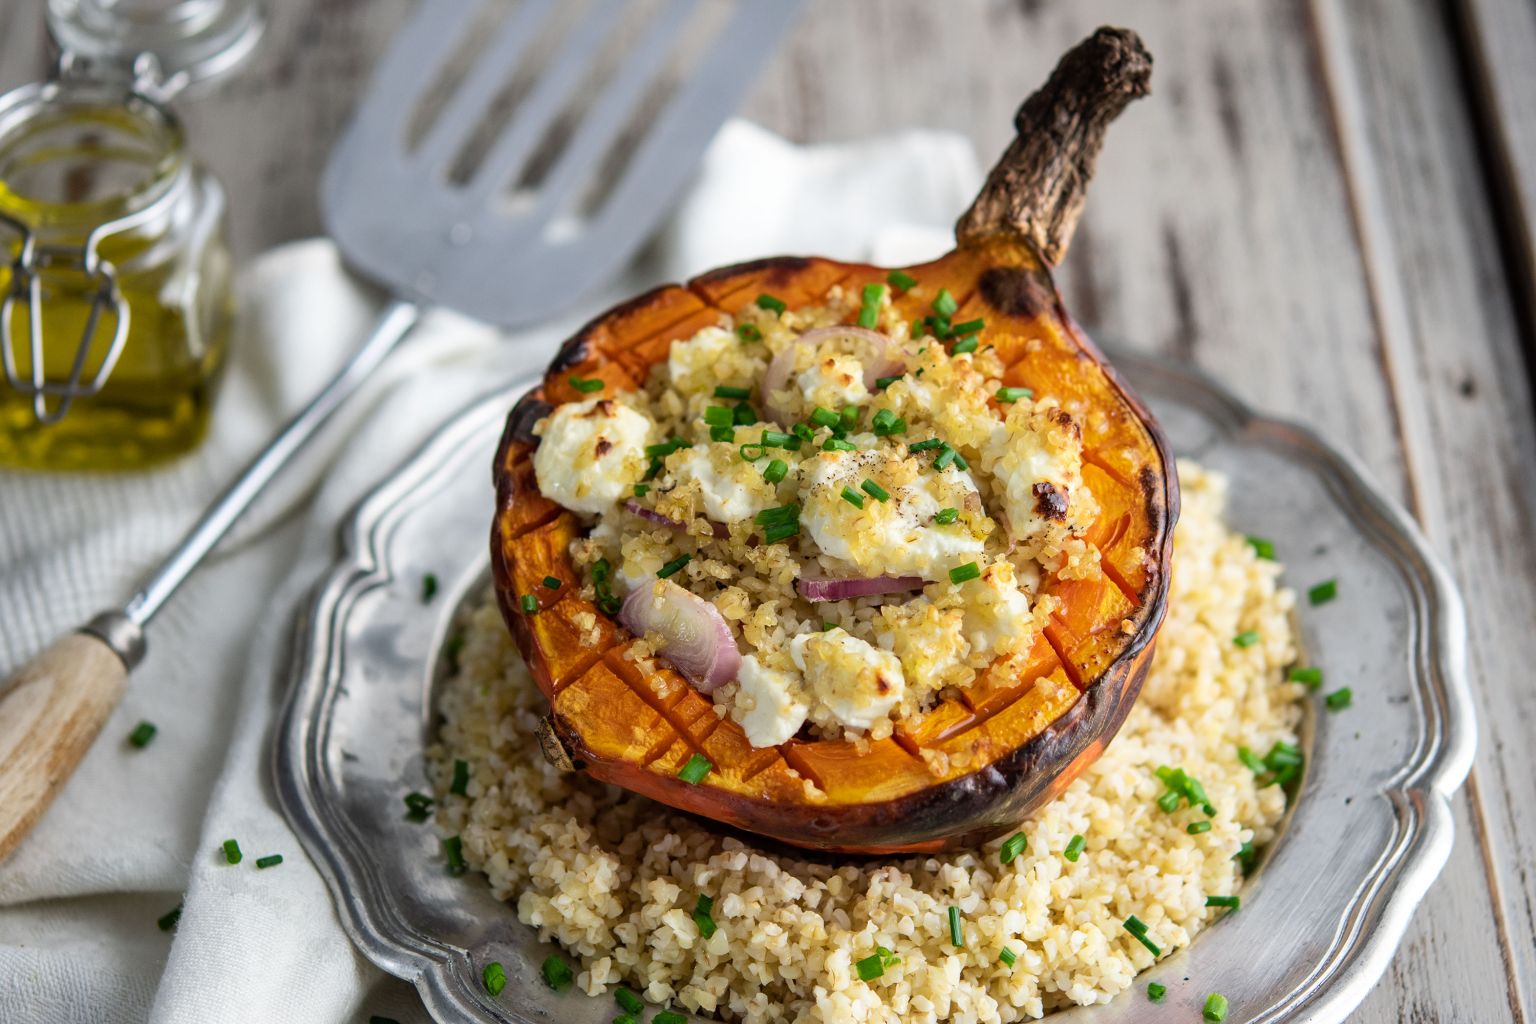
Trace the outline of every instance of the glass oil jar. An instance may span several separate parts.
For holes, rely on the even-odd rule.
[[[0,467],[63,470],[126,470],[150,465],[188,451],[204,437],[233,325],[232,264],[224,236],[225,192],[189,155],[181,125],[168,103],[171,94],[248,50],[261,23],[253,0],[50,0],[49,23],[62,54],[53,79],[0,96],[0,445]]]

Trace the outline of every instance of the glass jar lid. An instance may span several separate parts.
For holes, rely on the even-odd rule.
[[[254,47],[265,25],[261,0],[48,0],[47,19],[51,34],[68,60],[84,59],[94,66],[116,66],[129,76],[140,77],[143,69],[139,64],[146,54],[157,64],[151,73],[164,93],[174,93],[187,85],[218,75],[239,63]]]

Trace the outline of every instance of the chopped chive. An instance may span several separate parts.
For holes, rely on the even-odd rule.
[[[742,444],[739,448],[739,455],[743,461],[752,462],[763,457],[765,453],[765,446],[760,443]]]
[[[1212,827],[1212,823],[1208,820],[1201,820],[1190,823],[1186,828],[1187,834],[1196,835],[1206,833],[1210,831]]]
[[[864,508],[864,498],[850,487],[845,485],[841,492],[841,498],[858,509]]]
[[[941,471],[953,462],[959,470],[968,470],[968,464],[955,448],[947,444],[943,444],[940,452],[933,462],[933,468]]]
[[[1232,859],[1238,862],[1245,872],[1251,869],[1256,859],[1256,851],[1251,841],[1242,843],[1239,850]]]
[[[1297,747],[1291,744],[1281,741],[1277,741],[1265,757],[1265,763],[1272,771],[1288,767],[1298,767],[1303,763],[1304,759]]]
[[[1236,896],[1224,896],[1215,895],[1207,897],[1205,904],[1207,907],[1224,908],[1234,910],[1239,909],[1240,905],[1240,897]]]
[[[1027,847],[1027,836],[1021,831],[1013,834],[1005,841],[999,851],[999,861],[1005,865],[1010,863],[1020,855]]]
[[[462,847],[462,838],[456,835],[442,839],[441,844],[445,858],[447,873],[451,876],[457,877],[464,874],[467,866],[463,856]]]
[[[691,554],[685,553],[664,564],[656,573],[658,578],[665,579],[675,574],[687,565],[691,560]]]
[[[964,946],[963,924],[958,906],[949,906],[948,911],[948,919],[951,944],[959,948]]]
[[[1267,764],[1250,749],[1245,746],[1239,746],[1237,750],[1238,760],[1252,771],[1255,775],[1262,774],[1268,770]]]
[[[615,991],[615,1001],[626,1012],[632,1014],[639,1014],[644,1012],[645,1004],[639,995],[623,986],[619,986]]]
[[[562,581],[555,577],[551,576],[547,576],[543,578],[542,584],[546,589],[557,590],[561,587]]]
[[[660,1011],[652,1019],[652,1024],[687,1024],[687,1020],[686,1015],[672,1011]]]
[[[964,354],[974,353],[977,349],[979,345],[978,339],[973,335],[962,339],[954,344],[951,349],[951,354],[956,356]]]
[[[716,442],[733,443],[735,434],[733,426],[718,425],[709,427],[710,441]]]
[[[1318,606],[1333,600],[1337,595],[1337,580],[1330,579],[1311,587],[1308,591],[1309,603],[1313,606]]]
[[[909,454],[917,454],[926,451],[941,449],[947,446],[945,442],[936,437],[913,443],[908,445],[908,450]]]
[[[954,334],[961,335],[966,335],[978,333],[985,328],[985,321],[981,317],[973,320],[954,325],[951,328]]]
[[[576,375],[572,375],[568,379],[569,384],[579,392],[586,394],[597,392],[604,388],[604,383],[601,379],[591,378],[582,378]]]
[[[751,388],[745,387],[720,385],[714,388],[713,397],[727,399],[746,400],[751,397]]]
[[[1080,834],[1075,834],[1069,841],[1063,852],[1065,859],[1074,863],[1078,861],[1085,846],[1086,841],[1084,836]]]
[[[754,516],[754,522],[765,526],[777,523],[789,522],[797,520],[800,510],[800,505],[792,503],[787,505],[774,507],[762,510]]]
[[[839,427],[841,422],[840,418],[837,413],[823,407],[817,406],[812,411],[809,417],[810,420],[820,426],[831,428]]]
[[[652,457],[642,480],[650,481],[659,475],[663,468],[663,463],[661,458],[657,457]]]
[[[504,990],[507,980],[504,968],[500,962],[492,961],[485,966],[482,973],[482,980],[486,991],[492,996],[497,996]]]
[[[1146,934],[1147,928],[1146,924],[1140,920],[1137,916],[1131,915],[1124,921],[1124,927],[1134,934]]]
[[[749,323],[741,323],[735,328],[735,332],[738,338],[744,343],[755,343],[762,341],[762,331],[756,326]]]
[[[222,850],[227,864],[237,864],[241,862],[243,858],[243,854],[236,839],[231,838],[224,841],[222,845]]]
[[[758,422],[758,416],[756,410],[750,405],[744,402],[739,402],[733,409],[733,421],[736,426],[749,426]]]
[[[1159,797],[1157,803],[1160,809],[1168,813],[1173,813],[1178,809],[1181,799],[1179,793],[1170,790]]]
[[[1256,556],[1261,559],[1274,560],[1276,552],[1275,546],[1272,540],[1252,535],[1248,535],[1246,539],[1247,544],[1252,548]]]
[[[157,920],[157,927],[163,932],[173,931],[177,926],[184,907],[184,902],[179,902],[176,906]]]
[[[755,301],[757,306],[762,309],[771,311],[776,314],[783,314],[787,308],[786,304],[781,300],[767,293],[763,293],[758,296]]]
[[[914,287],[917,283],[916,279],[900,270],[894,270],[888,273],[886,280],[895,290],[906,291]]]
[[[815,429],[804,423],[795,423],[790,427],[791,432],[795,437],[804,441],[811,441],[814,437]]]
[[[946,320],[954,315],[958,308],[958,304],[948,289],[941,288],[932,304],[934,311]]]
[[[873,431],[876,436],[891,436],[905,433],[907,426],[905,419],[896,416],[888,410],[880,410],[872,420]]]
[[[998,959],[1000,961],[1010,968],[1014,966],[1017,960],[1017,955],[1009,948],[1005,946],[999,950]]]
[[[764,468],[762,475],[764,480],[770,483],[776,484],[782,481],[787,474],[787,463],[780,459],[775,458]]]
[[[1330,711],[1337,711],[1342,710],[1350,706],[1352,702],[1352,692],[1350,688],[1344,687],[1325,695],[1325,704]]]
[[[862,412],[858,406],[846,406],[839,412],[839,428],[845,431],[852,431],[858,426]]]
[[[136,748],[142,749],[148,746],[156,736],[158,730],[154,724],[146,720],[139,723],[128,736],[128,742]]]
[[[703,412],[703,421],[710,426],[732,426],[734,422],[734,414],[731,408],[723,406],[708,406]]]
[[[663,458],[688,445],[680,439],[672,438],[666,441],[645,446],[644,453],[647,457],[658,458]]]
[[[998,402],[1005,404],[1014,403],[1021,399],[1034,397],[1032,389],[1023,387],[1001,387],[995,393],[995,397]]]
[[[452,779],[449,792],[454,795],[467,796],[467,786],[470,776],[470,767],[467,761],[457,758],[454,763]]]
[[[959,514],[958,509],[952,507],[948,507],[940,510],[935,514],[934,521],[941,525],[949,525],[956,522]]]
[[[691,916],[699,930],[701,937],[707,940],[717,931],[717,926],[711,915],[714,899],[701,893]]]
[[[410,792],[403,799],[407,809],[407,819],[419,823],[427,820],[430,816],[434,801],[431,797],[419,792]]]
[[[823,451],[856,451],[858,446],[836,437],[829,437],[822,445]]]
[[[883,391],[896,381],[901,379],[902,375],[899,374],[894,376],[880,377],[876,379],[876,388]]]
[[[1250,647],[1257,643],[1260,639],[1260,634],[1255,630],[1247,630],[1236,635],[1233,639],[1234,644],[1240,648],[1245,648]]]
[[[1160,947],[1149,938],[1145,930],[1145,925],[1141,923],[1133,916],[1125,921],[1125,926],[1135,939],[1150,951],[1155,957],[1160,955],[1162,951]],[[1132,927],[1132,922],[1136,922],[1140,926],[1139,930]]]
[[[1225,1020],[1229,1004],[1227,999],[1219,993],[1209,993],[1202,1008],[1202,1019],[1209,1024],[1220,1024]]]
[[[1323,682],[1323,670],[1318,667],[1309,667],[1293,666],[1288,672],[1288,680],[1301,683],[1315,690]]]
[[[429,603],[438,591],[438,580],[435,575],[430,573],[424,575],[422,579],[421,598],[422,603]]]
[[[866,479],[860,485],[862,490],[879,501],[884,502],[888,501],[890,497],[890,493],[872,480]]]
[[[877,324],[880,304],[885,294],[886,289],[883,284],[871,283],[863,286],[861,300],[861,308],[858,319],[859,326],[868,329],[873,329]]]
[[[859,979],[867,983],[879,978],[884,974],[885,965],[880,954],[877,952],[856,962],[855,966]]]
[[[1152,982],[1148,984],[1146,991],[1149,1001],[1156,1003],[1161,1002],[1165,995],[1167,990],[1165,986],[1157,982]]]
[[[958,584],[977,579],[981,576],[981,570],[976,562],[970,562],[950,570],[949,577],[953,584]]]
[[[797,535],[799,531],[799,522],[788,522],[765,527],[764,539],[766,543],[777,543]]]
[[[272,854],[255,859],[255,866],[259,869],[264,869],[276,866],[283,863],[283,855],[279,854]]]
[[[760,443],[765,447],[786,447],[796,439],[794,435],[778,431],[764,430],[760,438]]]
[[[535,614],[539,609],[539,604],[535,595],[531,594],[523,594],[520,598],[520,606],[522,611],[526,614]]]
[[[569,987],[573,980],[573,973],[568,963],[559,954],[552,954],[543,961],[541,968],[541,972],[544,982],[553,990],[560,991]]]
[[[678,773],[677,777],[690,785],[697,785],[714,767],[711,761],[702,755],[695,753],[689,759]]]

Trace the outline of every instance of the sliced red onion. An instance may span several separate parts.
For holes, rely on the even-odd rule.
[[[875,330],[849,325],[837,325],[814,329],[803,334],[773,358],[765,372],[761,390],[767,410],[776,423],[784,425],[788,416],[782,411],[773,407],[769,398],[773,393],[784,389],[794,366],[796,353],[800,347],[808,345],[814,347],[828,338],[846,336],[860,339],[871,345],[871,351],[860,358],[864,368],[864,382],[867,389],[874,392],[878,378],[899,373],[902,367],[887,356],[892,341],[889,337]]]
[[[645,506],[636,500],[630,499],[625,502],[625,509],[633,514],[656,524],[677,530],[686,530],[686,523],[673,519]],[[712,535],[718,538],[723,538],[730,534],[727,526],[717,523],[710,523]]]
[[[664,638],[659,653],[701,692],[708,694],[736,677],[741,658],[730,628],[713,604],[669,580],[664,579],[640,585],[624,599],[617,619],[638,637],[652,632]]]
[[[878,577],[837,579],[801,577],[796,584],[800,596],[811,602],[831,601],[909,592],[923,588],[927,582],[919,577],[899,577],[883,575]]]

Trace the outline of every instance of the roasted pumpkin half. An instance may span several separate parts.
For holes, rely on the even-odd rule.
[[[853,853],[931,851],[996,835],[1056,794],[1097,757],[1121,725],[1139,691],[1163,615],[1178,499],[1174,466],[1154,421],[1064,309],[1050,272],[1066,250],[1106,126],[1129,101],[1147,93],[1152,61],[1134,32],[1104,28],[1072,50],[1016,115],[1017,136],[956,228],[957,247],[938,261],[897,271],[812,257],[775,258],[729,267],[649,292],[595,319],[564,345],[540,386],[513,409],[494,465],[497,499],[491,547],[500,607],[551,708],[539,738],[553,761],[711,820],[798,846]],[[1096,514],[1082,535],[1098,564],[1040,578],[1037,590],[1057,599],[1027,647],[990,662],[969,685],[896,724],[884,737],[820,738],[805,731],[769,746],[757,746],[663,658],[633,656],[637,637],[616,621],[614,599],[598,600],[570,552],[588,528],[581,517],[541,493],[534,465],[541,423],[563,404],[643,389],[654,364],[665,363],[675,343],[736,316],[766,294],[792,309],[889,281],[913,282],[890,299],[892,315],[905,322],[932,316],[936,295],[949,295],[946,324],[983,321],[976,343],[996,351],[1004,390],[1053,396],[1081,432],[1081,483],[1092,493]]]

